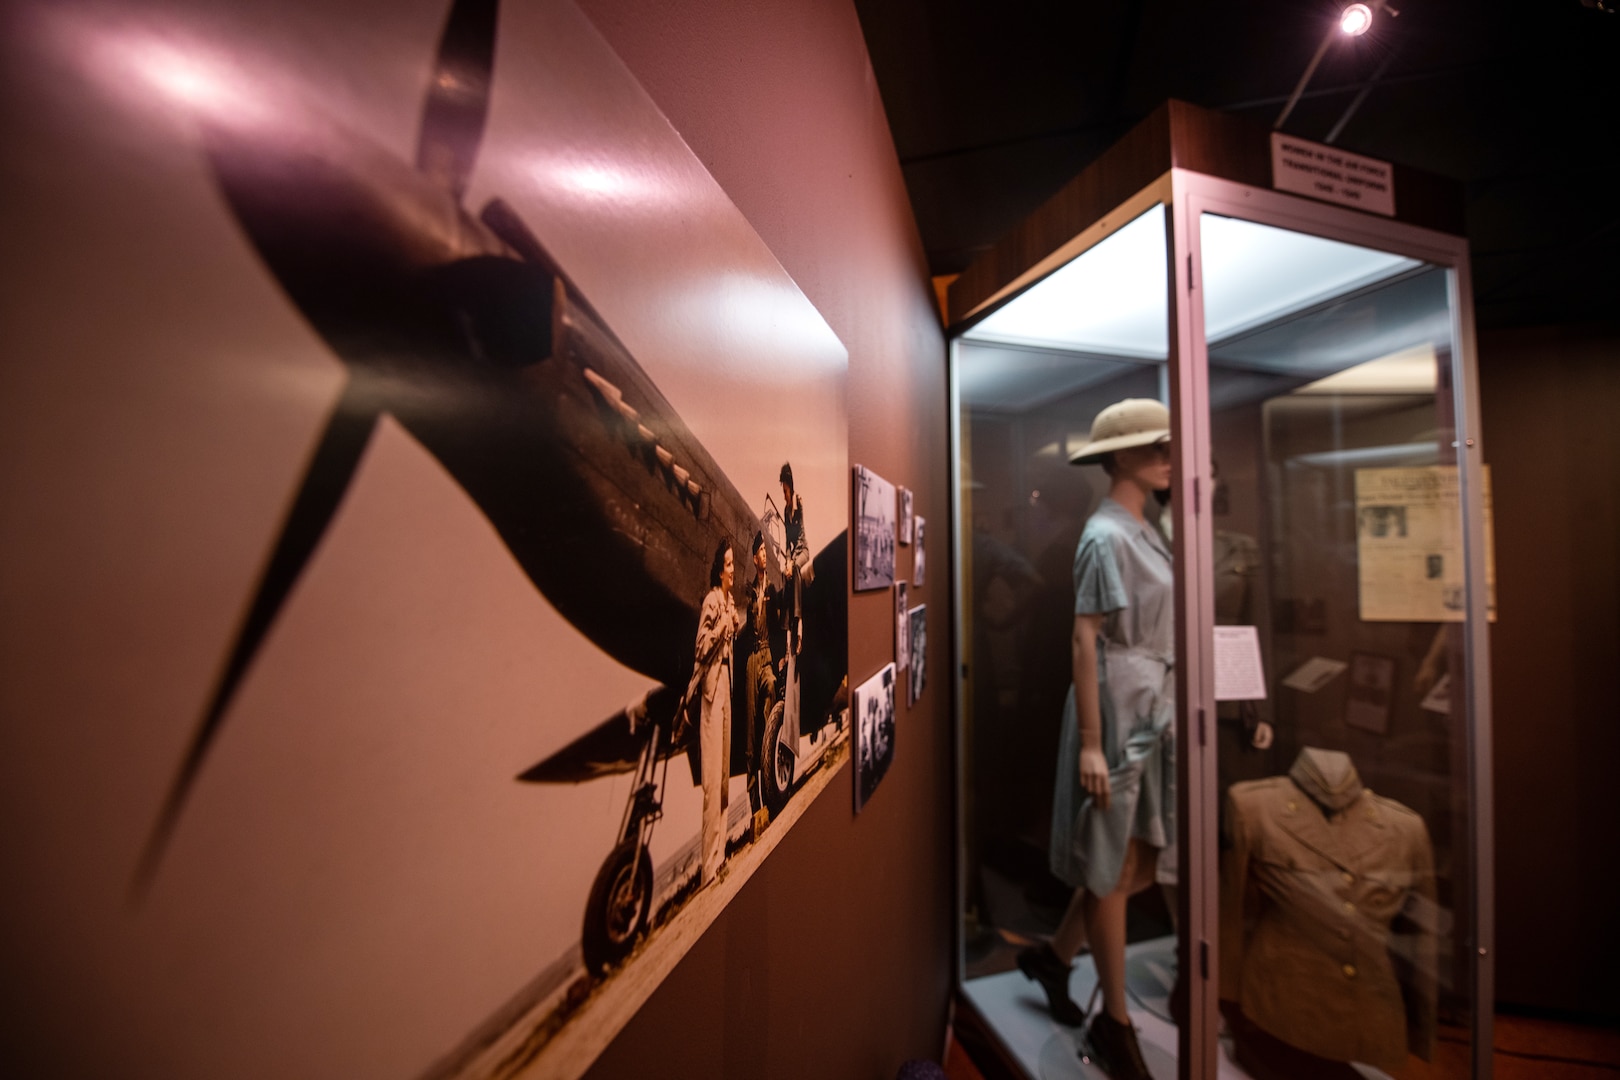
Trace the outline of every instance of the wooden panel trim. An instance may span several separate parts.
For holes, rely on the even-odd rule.
[[[1168,102],[1157,109],[1067,183],[1032,214],[973,262],[948,291],[950,324],[959,323],[1074,238],[1171,168]]]
[[[949,286],[946,319],[952,328],[1056,267],[1086,246],[1076,244],[1082,234],[1175,167],[1267,190],[1272,189],[1269,128],[1243,118],[1171,99],[1161,105],[976,260]],[[1464,192],[1459,182],[1396,163],[1394,167],[1396,210],[1394,220],[1457,236],[1465,235]]]
[[[1177,101],[1167,102],[1173,161],[1177,167],[1258,188],[1272,189],[1270,128],[1244,118]],[[1461,183],[1399,163],[1393,163],[1396,211],[1393,220],[1458,236],[1466,233],[1464,190]]]

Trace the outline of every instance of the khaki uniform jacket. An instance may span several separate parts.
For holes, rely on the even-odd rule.
[[[1237,1002],[1254,1024],[1290,1044],[1329,1060],[1362,1062],[1388,1070],[1402,1065],[1409,1049],[1428,1060],[1435,1035],[1436,908],[1432,847],[1422,818],[1401,804],[1363,789],[1351,771],[1354,790],[1341,793],[1342,811],[1329,815],[1289,776],[1234,784],[1228,795],[1228,827],[1231,846],[1222,869],[1220,996]],[[1405,911],[1411,932],[1392,933],[1392,923]],[[1405,993],[1394,968],[1397,957],[1405,971]]]
[[[695,645],[697,665],[702,672],[702,703],[705,711],[717,707],[724,710],[723,714],[729,721],[733,643],[737,625],[735,604],[730,595],[718,587],[714,587],[706,594],[700,612],[700,619]]]

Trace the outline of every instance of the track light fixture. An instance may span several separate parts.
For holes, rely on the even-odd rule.
[[[1371,26],[1373,19],[1373,11],[1367,4],[1358,2],[1349,5],[1342,10],[1338,27],[1342,33],[1351,37],[1363,35]]]
[[[1370,28],[1376,12],[1383,11],[1393,16],[1399,13],[1385,0],[1371,0],[1367,2],[1353,2],[1342,10],[1338,22],[1330,28],[1273,125],[1273,130],[1279,130],[1287,119],[1333,42],[1341,36],[1357,37],[1363,34]]]

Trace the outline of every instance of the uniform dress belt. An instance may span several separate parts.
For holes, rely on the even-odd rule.
[[[1121,645],[1114,643],[1106,643],[1105,647],[1107,651],[1126,655],[1139,656],[1159,661],[1168,670],[1173,670],[1175,665],[1173,655],[1168,655],[1143,646],[1135,646]]]

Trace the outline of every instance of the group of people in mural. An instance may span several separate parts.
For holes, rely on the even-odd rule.
[[[1177,886],[1173,558],[1156,512],[1171,488],[1170,415],[1163,403],[1130,398],[1103,409],[1070,464],[1102,466],[1110,491],[1084,525],[1074,556],[1071,679],[1061,724],[1048,853],[1051,872],[1074,891],[1050,941],[1020,950],[1017,967],[1043,989],[1055,1021],[1080,1029],[1079,1053],[1114,1080],[1151,1080],[1127,1006],[1126,913],[1129,897],[1157,883],[1169,892]],[[1347,753],[1306,747],[1287,774],[1234,783],[1226,795],[1222,865],[1221,998],[1232,1002],[1238,1061],[1254,1076],[1352,1077],[1351,1060],[1394,1069],[1410,1049],[1425,1058],[1434,1042],[1435,909],[1432,849],[1422,817],[1396,801],[1365,790]],[[1090,1015],[1069,995],[1074,959],[1089,944],[1102,1006]],[[1269,723],[1245,719],[1244,742],[1262,750],[1274,737]],[[1187,999],[1179,975],[1168,1002],[1171,1019],[1184,1023]],[[1399,984],[1389,957],[1399,952],[1413,970]],[[1402,918],[1417,924],[1410,930],[1391,928]]]
[[[731,754],[734,653],[739,640],[746,644],[745,695],[746,782],[751,808],[756,815],[761,809],[761,769],[769,766],[760,747],[766,720],[787,678],[789,659],[803,651],[802,589],[811,566],[801,498],[795,493],[791,463],[783,463],[779,476],[783,496],[782,521],[784,534],[782,567],[783,587],[779,588],[768,577],[769,554],[763,529],[754,533],[750,554],[754,573],[744,592],[744,606],[739,608],[735,598],[736,556],[731,538],[720,539],[712,558],[708,591],[702,603],[697,633],[693,687],[700,696],[701,719],[699,732],[702,788],[701,881],[705,886],[716,880],[726,860],[726,822]]]

